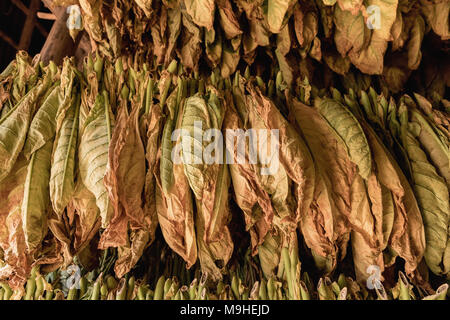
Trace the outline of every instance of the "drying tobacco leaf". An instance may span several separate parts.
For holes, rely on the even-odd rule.
[[[21,154],[17,159],[12,171],[0,184],[0,191],[2,204],[0,211],[1,226],[0,231],[0,244],[4,253],[4,260],[7,264],[0,268],[0,279],[4,280],[7,279],[12,288],[18,288],[24,285],[28,274],[31,268],[22,227],[21,207],[24,194],[24,186],[27,174],[27,167],[28,163]]]
[[[31,120],[37,103],[47,89],[50,81],[50,76],[48,76],[43,79],[24,96],[0,121],[0,126],[5,129],[0,131],[0,181],[6,177],[11,171],[20,152],[24,145]]]
[[[295,216],[293,217],[293,222],[297,223],[302,211],[307,209],[311,203],[314,191],[314,176],[315,170],[311,155],[303,139],[296,133],[294,129],[282,115],[275,106],[273,102],[266,97],[262,95],[258,88],[249,86],[250,93],[255,102],[252,106],[265,125],[268,130],[278,130],[279,134],[279,162],[295,185],[297,206],[295,210]]]
[[[75,156],[78,139],[78,133],[80,105],[80,95],[75,91],[73,94],[70,89],[66,87],[65,97],[60,99],[62,102],[57,115],[57,125],[54,150],[52,157],[52,162],[50,182],[50,194],[52,201],[53,208],[57,214],[61,214],[64,209],[72,197],[75,187],[75,168],[76,164]],[[66,84],[63,81],[62,85]]]
[[[255,168],[249,162],[249,154],[248,149],[244,146],[244,153],[239,151],[239,143],[244,143],[237,140],[235,144],[234,133],[243,132],[244,126],[243,121],[239,116],[235,108],[231,94],[226,94],[225,99],[227,103],[227,111],[225,115],[223,127],[226,134],[226,144],[227,156],[230,160],[229,168],[233,184],[234,195],[238,205],[242,210],[244,214],[246,229],[250,233],[252,245],[252,253],[256,255],[259,246],[263,243],[267,233],[271,228],[273,216],[273,212],[270,197],[260,184],[255,172]],[[236,103],[241,103],[237,100]]]
[[[428,266],[435,274],[447,275],[450,270],[448,263],[449,243],[449,236],[448,232],[450,208],[449,197],[449,191],[444,179],[438,175],[433,165],[428,162],[427,156],[421,147],[420,143],[416,138],[419,134],[415,128],[406,122],[407,116],[407,112],[405,104],[401,104],[398,111],[401,122],[401,139],[407,153],[411,165],[415,192],[419,206],[421,210],[425,232],[426,246],[424,255]]]
[[[231,256],[233,249],[233,245],[227,224],[231,216],[228,205],[228,190],[230,182],[228,167],[223,164],[224,155],[222,151],[223,141],[222,137],[215,134],[221,130],[225,109],[223,99],[215,88],[209,87],[204,97],[198,94],[186,99],[180,117],[181,121],[180,128],[185,131],[181,136],[182,147],[181,151],[183,162],[184,171],[196,199],[197,207],[197,220],[196,225],[198,234],[197,239],[200,261],[203,269],[214,279],[221,279],[220,268],[226,265]],[[196,127],[200,125],[201,133],[213,129],[219,130],[209,135],[209,140],[215,140],[210,143],[205,142],[203,136],[198,136]],[[218,267],[214,261],[220,260],[222,266]],[[203,159],[195,158],[201,153]]]
[[[100,219],[100,212],[96,204],[96,200],[94,194],[93,195],[79,179],[76,184],[75,190],[72,198],[68,205],[67,209],[68,211],[73,210],[74,212],[68,214],[74,216],[74,228],[75,230],[73,244],[74,252],[77,253],[84,249],[84,248],[96,234],[100,227],[101,222]]]
[[[367,124],[363,124],[365,132],[372,150],[375,174],[383,187],[390,189],[394,202],[394,219],[388,242],[388,246],[392,248],[397,254],[405,260],[405,270],[409,275],[416,269],[422,258],[425,247],[425,238],[421,214],[411,186],[394,158],[384,145],[376,134]],[[385,207],[386,202],[383,199],[383,224],[388,222],[386,212],[391,210],[389,204]]]
[[[200,27],[204,27],[208,30],[212,29],[214,20],[215,8],[215,0],[184,0],[184,4],[187,12],[191,17],[193,21],[196,25]]]
[[[54,138],[56,127],[56,115],[61,103],[60,88],[56,85],[47,98],[40,107],[33,118],[31,122],[23,150],[25,156],[28,160],[32,154],[47,143],[49,141]]]
[[[446,180],[447,186],[450,189],[450,175],[449,144],[444,142],[439,133],[439,129],[432,124],[417,110],[411,109],[410,114],[410,123],[414,124],[414,130],[418,131],[416,137],[420,143],[421,147],[425,150],[431,162],[435,167],[440,176]]]
[[[24,193],[21,210],[25,239],[29,252],[33,252],[41,243],[47,232],[47,212],[50,201],[49,189],[48,187],[50,178],[51,156],[53,144],[52,139],[43,146],[32,154],[27,170],[27,176],[24,188]]]
[[[337,136],[346,146],[349,157],[358,167],[359,174],[365,179],[369,178],[371,171],[371,153],[364,133],[360,125],[357,120],[346,107],[337,101],[330,99],[315,99],[315,105],[322,116],[334,130]]]
[[[81,131],[81,138],[79,148],[79,160],[80,176],[85,186],[95,195],[97,206],[99,207],[102,220],[102,227],[106,228],[110,221],[112,212],[107,191],[103,183],[103,179],[105,175],[108,161],[108,153],[112,130],[114,126],[114,117],[111,112],[105,91],[97,96],[96,101],[87,118]]]
[[[334,132],[316,110],[303,104],[296,99],[292,99],[289,104],[298,125],[311,151],[316,169],[315,193],[310,208],[301,215],[299,226],[307,244],[315,255],[316,264],[327,271],[331,271],[336,264],[338,256],[337,248],[341,250],[340,254],[341,258],[345,257],[347,242],[349,238],[350,230],[346,217],[350,215],[351,207],[351,185],[356,173],[356,167],[350,160],[347,155],[346,147],[336,139]]]
[[[160,226],[164,237],[169,246],[186,261],[186,267],[189,268],[197,261],[197,246],[195,230],[193,201],[189,183],[184,173],[184,169],[182,163],[173,163],[171,157],[174,152],[176,157],[182,157],[179,153],[180,148],[173,150],[176,145],[181,146],[181,136],[174,143],[171,138],[172,132],[177,126],[176,122],[179,112],[179,104],[176,100],[175,93],[172,93],[169,97],[167,104],[172,106],[174,113],[166,119],[162,134],[160,150],[157,157],[158,161],[155,167],[156,191],[156,209]],[[185,93],[181,93],[182,98]]]

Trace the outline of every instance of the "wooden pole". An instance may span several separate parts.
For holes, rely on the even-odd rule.
[[[45,64],[52,60],[57,64],[62,63],[64,57],[73,55],[77,46],[78,41],[74,42],[69,33],[66,23],[68,16],[64,7],[52,8],[52,12],[56,15],[56,19],[48,36],[41,51],[41,59]]]

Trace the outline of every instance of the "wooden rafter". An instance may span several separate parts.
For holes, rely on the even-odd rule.
[[[38,11],[37,16],[39,19],[48,20],[56,20],[56,16],[53,13],[39,12]]]
[[[37,16],[36,16],[38,9],[39,11],[40,4],[40,0],[31,0],[30,7],[28,8],[28,12],[22,32],[19,43],[19,46],[18,46],[20,50],[28,50],[29,47],[32,39],[32,36],[36,22]]]
[[[11,0],[14,5],[19,9],[26,15],[28,16],[29,12],[30,12],[29,8],[24,5],[21,0]],[[35,21],[35,25],[39,32],[45,37],[49,36],[48,35],[48,31],[37,21]]]
[[[18,50],[18,46],[17,43],[15,43],[13,39],[8,36],[7,34],[0,30],[0,38],[2,39],[11,46],[15,49]]]

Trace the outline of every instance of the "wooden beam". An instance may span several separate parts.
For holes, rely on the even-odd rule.
[[[26,15],[28,15],[29,11],[29,8],[24,5],[21,0],[12,0],[12,3],[18,8]]]
[[[24,5],[21,0],[12,0],[12,3],[24,13],[24,14],[28,16],[30,11],[29,8]],[[35,23],[36,27],[41,34],[45,37],[49,36],[48,35],[48,31],[37,21],[35,21]]]
[[[22,50],[28,50],[29,47],[31,42],[35,24],[36,22],[36,14],[39,9],[40,5],[40,0],[31,0],[30,6],[28,9],[28,14],[24,25],[19,43],[19,49]]]
[[[0,30],[0,38],[1,38],[16,50],[18,50],[18,46],[7,34]]]
[[[52,13],[41,12],[37,12],[37,16],[39,19],[48,20],[56,20],[56,16]]]

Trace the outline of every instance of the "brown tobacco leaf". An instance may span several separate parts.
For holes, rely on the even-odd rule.
[[[182,136],[182,152],[184,171],[196,199],[198,213],[196,222],[199,257],[203,270],[208,272],[211,277],[216,280],[221,278],[220,270],[229,262],[233,249],[233,242],[227,225],[231,216],[228,201],[230,179],[227,165],[222,164],[225,156],[220,150],[219,139],[222,137],[214,135],[214,143],[207,143],[204,138],[199,141],[195,131],[196,123],[202,122],[202,130],[215,129],[221,131],[226,104],[225,106],[223,98],[215,88],[208,87],[208,93],[204,96],[197,94],[186,99],[179,116],[180,128],[190,134]],[[197,154],[192,154],[192,146],[200,148],[202,155],[211,155],[209,159],[202,160],[200,164],[191,161]],[[215,261],[222,261],[218,266]],[[214,149],[214,158],[211,154]],[[211,146],[215,148],[210,150]]]
[[[224,165],[220,165],[218,175],[212,179],[216,182],[211,190],[204,190],[203,200],[197,200],[197,208],[201,208],[197,214],[196,225],[198,250],[198,254],[202,269],[214,281],[220,280],[222,277],[221,271],[227,264],[233,252],[233,244],[229,230],[227,226],[231,214],[229,210],[228,199],[230,180],[228,167]]]
[[[154,0],[134,0],[138,6],[142,9],[147,17],[150,17],[152,12],[153,12],[152,7],[152,1]]]
[[[217,0],[216,3],[218,8],[219,14],[219,21],[222,28],[227,39],[231,39],[242,34],[243,32],[241,29],[236,13],[233,9],[231,5],[231,0]]]
[[[153,220],[147,218],[143,208],[142,194],[144,190],[146,177],[146,163],[144,146],[141,139],[139,129],[139,101],[137,97],[132,102],[132,111],[128,114],[126,102],[119,106],[117,122],[111,140],[109,155],[109,159],[104,181],[109,193],[114,211],[110,224],[103,233],[100,240],[99,248],[104,249],[108,247],[119,247],[118,252],[119,256],[115,266],[115,272],[118,277],[122,277],[135,265],[141,256],[147,244],[154,232]],[[128,239],[128,231],[129,227],[132,231]]]
[[[170,118],[166,118],[162,136],[161,145],[157,157],[157,163],[154,167],[154,172],[156,183],[156,209],[160,226],[165,240],[171,248],[186,261],[187,268],[189,268],[197,261],[197,244],[195,230],[193,200],[188,180],[184,173],[183,163],[178,162],[173,164],[172,153],[175,152],[175,157],[182,157],[177,150],[171,150],[177,145],[181,145],[181,136],[175,143],[171,139],[172,131],[181,124],[175,125],[175,115],[170,115]]]
[[[440,36],[442,40],[446,40],[450,39],[449,17],[450,7],[450,3],[447,1],[440,1],[420,0],[422,13],[425,15],[427,21],[432,28],[434,32]]]
[[[159,167],[160,158],[155,168],[156,186],[156,207],[160,226],[165,240],[171,248],[186,261],[187,268],[189,268],[197,261],[197,249],[196,236],[194,226],[194,213],[192,196],[189,185],[184,173],[182,165],[173,165],[173,170],[174,182],[166,195],[163,191],[161,185]]]
[[[279,162],[295,185],[297,206],[295,216],[288,218],[297,225],[302,213],[308,209],[312,201],[314,190],[315,170],[313,161],[310,153],[303,139],[296,133],[294,129],[282,115],[275,106],[272,101],[262,95],[261,92],[250,84],[248,87],[254,102],[252,106],[264,123],[267,129],[274,129],[279,130]]]
[[[382,227],[382,221],[383,215],[381,187],[374,173],[372,173],[366,181],[359,175],[356,176],[351,187],[351,199],[352,210],[350,220],[354,226],[351,235],[352,251],[356,277],[358,281],[365,281],[371,275],[367,271],[369,266],[376,265],[383,271],[384,267],[382,251],[383,238]]]
[[[200,27],[204,27],[209,30],[212,29],[214,20],[215,6],[214,0],[184,0],[184,4],[187,12],[191,17],[193,21],[196,25]]]
[[[103,0],[79,0],[79,3],[82,10],[83,18],[83,25],[89,34],[91,41],[91,45],[93,49],[97,48],[97,44],[95,42],[102,42],[102,32],[101,19],[100,12],[103,5]]]
[[[73,243],[74,251],[76,253],[82,250],[90,241],[95,235],[99,229],[101,224],[100,217],[100,212],[95,201],[95,196],[85,187],[83,183],[79,180],[76,187],[74,195],[68,207],[68,211],[73,210],[72,214],[74,217],[75,238]]]
[[[11,287],[15,289],[24,285],[31,267],[26,247],[25,238],[22,227],[21,209],[21,205],[24,193],[24,186],[27,173],[27,161],[21,154],[17,160],[10,175],[5,178],[0,185],[0,246],[4,253],[4,261],[8,264],[0,269],[0,280],[8,279]]]
[[[290,108],[307,143],[313,157],[316,170],[316,178],[314,196],[310,209],[303,211],[300,220],[300,229],[305,238],[306,243],[316,255],[316,263],[329,272],[336,265],[337,255],[337,248],[341,249],[340,256],[344,257],[350,230],[346,217],[350,215],[351,209],[351,192],[350,187],[356,173],[356,166],[349,160],[345,147],[336,140],[334,133],[316,110],[303,104],[293,98],[290,102]]]
[[[244,129],[243,121],[239,117],[230,94],[226,94],[225,98],[227,102],[227,111],[225,115],[223,128],[226,133],[226,145],[227,155],[232,159],[232,163],[228,165],[230,170],[235,198],[238,205],[244,213],[244,217],[246,225],[246,230],[250,232],[252,247],[252,253],[256,255],[259,246],[263,243],[266,235],[272,226],[273,212],[270,197],[260,184],[253,167],[248,161],[241,163],[238,162],[240,154],[238,154],[238,149],[230,130],[237,132],[236,130]],[[249,159],[248,150],[245,151],[244,159]]]
[[[113,132],[109,149],[109,158],[104,180],[114,211],[109,225],[103,233],[98,247],[104,249],[108,247],[126,246],[128,223],[132,229],[145,228],[141,194],[144,188],[145,180],[145,151],[140,137],[138,120],[139,110],[138,105],[133,103],[132,112],[128,115],[126,102],[119,107],[116,125]]]
[[[154,174],[155,168],[157,164],[158,145],[158,141],[162,125],[162,117],[161,110],[159,105],[153,105],[150,114],[146,116],[148,117],[147,132],[146,153],[147,169],[144,188],[144,218],[150,234],[149,243],[153,242],[155,235],[156,228],[158,223],[158,218],[156,208],[156,200],[155,196],[156,192],[156,180]]]
[[[375,165],[375,171],[377,178],[381,184],[390,190],[393,196],[395,213],[394,221],[388,244],[401,257],[406,261],[405,269],[408,274],[412,273],[417,267],[424,254],[425,244],[424,229],[421,214],[411,186],[397,163],[392,156],[387,150],[371,128],[365,123],[361,121],[371,148]]]
[[[201,29],[196,26],[192,21],[188,14],[184,11],[182,11],[182,30],[179,49],[178,48],[177,54],[181,61],[182,65],[186,68],[190,70],[197,70],[198,64],[202,51],[201,46],[202,38],[201,33]]]
[[[156,64],[161,64],[164,60],[165,55],[166,51],[166,37],[165,33],[167,25],[167,19],[168,21],[166,6],[162,6],[161,10],[156,18],[155,23],[152,25],[151,32],[154,47],[153,52],[156,57]]]

